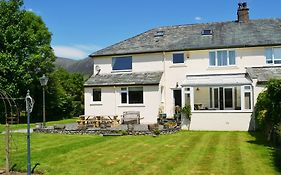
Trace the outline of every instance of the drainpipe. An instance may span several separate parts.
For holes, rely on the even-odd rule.
[[[254,102],[255,97],[254,88],[253,84],[251,84],[252,94],[252,99],[251,104],[252,110],[253,112],[252,113],[253,117],[252,115],[253,123],[254,126],[253,127],[254,132],[256,130],[256,126],[255,119],[256,121],[255,116],[255,100]]]
[[[117,105],[116,98],[117,100],[116,95],[116,86],[114,86],[114,104],[115,102],[114,107],[114,115],[118,115],[116,114],[117,112]]]
[[[166,87],[167,89],[166,80],[166,54],[163,50],[162,55],[163,53],[163,78],[164,90],[163,94],[164,92],[164,113],[167,113],[166,109],[167,110],[166,104],[167,106],[166,100],[167,102],[166,95],[167,97],[166,92]]]

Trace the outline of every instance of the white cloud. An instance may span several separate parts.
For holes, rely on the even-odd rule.
[[[78,44],[76,45],[56,45],[51,47],[55,50],[54,51],[56,56],[61,57],[73,59],[81,59],[85,58],[92,53],[102,48],[102,47],[95,45],[82,45]]]
[[[87,51],[93,52],[98,50],[102,49],[102,47],[97,45],[90,45],[76,44],[78,45],[74,45],[74,47]]]
[[[202,19],[203,18],[198,16],[196,17],[195,18],[196,21],[201,21]]]
[[[33,12],[33,9],[29,8],[29,9],[26,10],[32,12]]]

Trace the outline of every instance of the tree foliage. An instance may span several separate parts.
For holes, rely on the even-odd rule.
[[[281,79],[272,79],[267,83],[266,88],[267,89],[263,92],[259,94],[256,106],[256,118],[259,128],[265,132],[268,140],[272,140],[272,136],[276,134],[277,135],[281,135],[281,133],[278,133],[278,131],[281,131],[280,129],[281,123]]]
[[[0,0],[0,87],[5,90],[14,97],[21,97],[25,96],[27,89],[31,89],[31,93],[37,91],[40,86],[38,79],[43,73],[47,74],[51,72],[54,68],[53,64],[55,57],[51,47],[50,48],[51,35],[41,18],[33,13],[22,9],[23,4],[23,0]]]
[[[0,89],[3,89],[14,97],[25,97],[27,90],[29,89],[33,98],[35,99],[35,105],[32,114],[32,121],[42,121],[42,88],[38,79],[44,74],[49,77],[49,80],[46,91],[46,120],[65,118],[78,115],[82,113],[83,105],[83,76],[79,74],[70,74],[66,71],[61,69],[54,70],[54,65],[55,57],[52,48],[50,47],[51,39],[51,34],[41,18],[32,12],[26,11],[23,7],[23,0],[0,0]],[[24,110],[24,100],[17,101],[23,106],[20,108]]]
[[[69,73],[65,70],[60,68],[56,70],[48,76],[50,76],[50,81],[48,84],[46,100],[47,104],[47,116],[49,120],[52,119],[57,118],[55,119],[62,118],[66,118],[68,117],[81,115],[83,111],[83,85],[84,79],[82,75],[77,73]]]

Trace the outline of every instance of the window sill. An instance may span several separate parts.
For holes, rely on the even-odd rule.
[[[91,105],[89,106],[99,106],[104,105],[100,102],[93,102],[89,104]]]
[[[193,110],[192,113],[251,113],[254,111],[250,110]]]
[[[122,104],[118,105],[118,107],[145,107],[145,105],[143,104]]]
[[[230,69],[238,69],[240,68],[236,65],[231,65],[233,66],[210,66],[206,69],[209,70],[215,70]]]
[[[174,64],[168,67],[173,68],[182,67],[186,67],[188,66],[184,63],[178,63]]]
[[[132,69],[128,69],[130,70],[112,70],[111,73],[115,73],[128,72],[132,72]]]

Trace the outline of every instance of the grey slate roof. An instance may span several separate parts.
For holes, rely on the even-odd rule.
[[[162,76],[162,72],[144,72],[142,73],[117,73],[107,74],[93,75],[85,82],[84,86],[92,86],[90,87],[99,86],[114,86],[133,85],[158,85],[160,81]]]
[[[247,72],[252,79],[257,79],[258,83],[266,83],[269,79],[274,78],[281,78],[281,66],[270,66],[266,67],[252,67],[246,68]]]
[[[141,34],[118,43],[93,53],[89,56],[96,56],[114,55],[153,52],[170,51],[190,50],[207,49],[227,48],[242,47],[249,47],[273,45],[281,45],[281,19],[260,19],[258,20],[251,20],[247,23],[234,21],[230,22],[212,23],[200,24],[184,25],[161,27],[150,30]],[[211,29],[214,35],[202,35],[201,32],[205,29]],[[164,31],[164,37],[155,37],[156,31]]]

